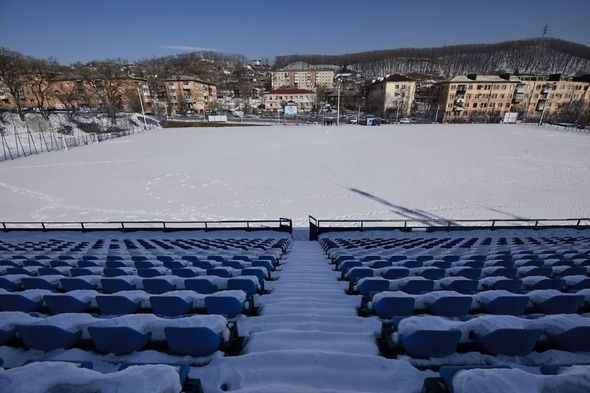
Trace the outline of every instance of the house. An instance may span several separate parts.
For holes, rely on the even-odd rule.
[[[264,109],[272,111],[282,112],[286,103],[292,101],[293,104],[297,105],[299,111],[308,112],[315,108],[317,99],[317,95],[314,91],[303,89],[275,89],[277,90],[272,90],[264,94]]]

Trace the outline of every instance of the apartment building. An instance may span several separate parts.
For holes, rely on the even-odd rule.
[[[387,117],[395,116],[396,117],[408,117],[411,112],[416,89],[416,82],[406,76],[398,74],[394,74],[376,80],[366,87],[365,95],[366,99],[366,107],[369,112]]]
[[[551,75],[546,77],[536,76],[513,76],[508,74],[494,75],[481,75],[472,74],[465,76],[458,76],[440,84],[439,102],[443,122],[498,122],[502,120],[507,112],[519,113],[519,119],[526,121],[538,121],[542,117],[547,121],[559,118],[566,110],[566,106],[578,104],[587,105],[590,95],[588,89],[589,83],[580,78],[562,79],[560,75]]]
[[[304,89],[276,89],[264,94],[264,108],[267,110],[282,112],[285,105],[291,102],[297,105],[299,111],[308,112],[312,110],[316,104],[317,98],[316,92]]]
[[[305,89],[315,91],[321,86],[328,88],[332,88],[334,84],[335,71],[331,69],[300,69],[296,70],[287,69],[272,71],[272,89],[287,88]]]
[[[196,113],[204,113],[206,109],[214,107],[217,101],[217,88],[215,84],[210,83],[188,76],[179,76],[164,80],[171,113],[184,113],[192,111]]]

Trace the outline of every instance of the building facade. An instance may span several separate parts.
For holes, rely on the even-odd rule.
[[[316,91],[318,87],[322,86],[326,88],[332,88],[334,85],[334,78],[335,74],[334,70],[328,69],[314,69],[296,70],[284,69],[282,70],[277,70],[272,72],[272,89],[287,88],[307,89],[308,90]]]
[[[512,76],[508,74],[494,75],[481,75],[471,74],[466,76],[457,76],[448,81],[440,83],[439,96],[438,100],[443,122],[457,122],[461,123],[478,122],[501,122],[507,112],[518,113],[518,118],[524,121],[558,121],[567,114],[569,105],[573,108],[584,107],[587,111],[590,98],[589,83],[580,78],[562,79],[560,75],[551,75],[546,77],[536,76]]]
[[[365,95],[366,99],[366,108],[369,112],[386,117],[392,118],[393,117],[400,118],[409,116],[411,112],[416,88],[416,82],[406,76],[398,74],[394,74],[374,81],[366,87]]]
[[[202,114],[206,110],[216,106],[217,98],[217,89],[215,84],[205,82],[189,76],[178,76],[174,78],[165,79],[166,92],[170,106],[170,113],[184,113],[191,112]]]
[[[317,95],[314,91],[303,89],[276,89],[264,94],[264,109],[276,112],[282,112],[285,105],[289,102],[296,104],[300,112],[308,112],[315,108],[317,99]]]

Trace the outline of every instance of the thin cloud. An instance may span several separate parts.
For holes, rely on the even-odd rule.
[[[175,50],[188,51],[203,51],[218,52],[222,52],[221,50],[209,48],[199,47],[188,46],[176,45],[168,45],[160,47],[162,48]]]

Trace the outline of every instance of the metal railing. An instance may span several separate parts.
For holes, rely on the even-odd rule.
[[[560,228],[564,227],[577,228],[590,228],[590,218],[546,219],[471,219],[457,220],[435,219],[413,220],[362,220],[317,219],[309,215],[309,240],[318,240],[320,234],[330,232],[381,230],[399,230],[405,232],[409,232],[413,230],[421,230],[430,232],[437,231],[444,231],[478,229],[531,228],[535,229],[544,228]]]
[[[220,230],[243,230],[247,231],[268,230],[278,231],[292,234],[293,227],[291,219],[285,218],[271,220],[243,220],[199,221],[100,221],[90,222],[72,221],[28,222],[23,221],[1,222],[0,225],[2,231],[46,231],[57,230],[80,231],[98,231],[102,230],[131,231],[145,230],[162,231],[201,230],[207,231]]]

